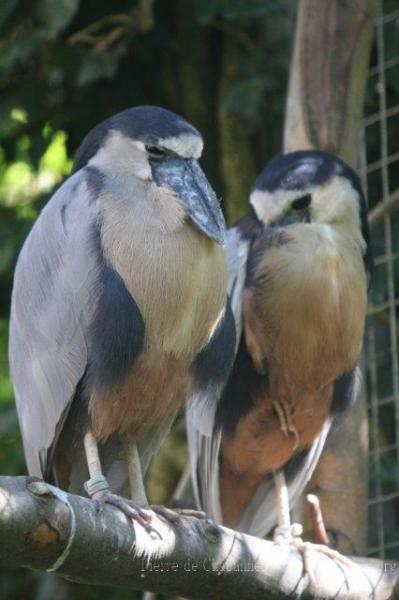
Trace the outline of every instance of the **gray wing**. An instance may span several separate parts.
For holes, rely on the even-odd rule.
[[[186,425],[194,496],[198,505],[217,521],[221,523],[221,516],[218,485],[218,459],[220,443],[220,433],[215,435],[214,428],[215,415],[218,402],[228,378],[226,375],[226,380],[207,388],[189,402],[186,412]],[[236,355],[242,331],[242,295],[245,283],[246,273],[246,265],[250,243],[241,236],[237,227],[228,229],[227,238],[228,272],[228,294],[231,308],[234,316],[236,331],[236,345],[234,355]]]
[[[92,295],[97,265],[95,253],[91,252],[89,242],[92,238],[97,216],[93,192],[88,187],[83,171],[79,171],[65,182],[45,207],[24,244],[16,267],[12,297],[9,352],[11,374],[13,382],[17,409],[29,473],[40,477],[45,474],[48,451],[55,439],[75,393],[76,387],[86,369],[87,353],[85,334],[93,309]]]

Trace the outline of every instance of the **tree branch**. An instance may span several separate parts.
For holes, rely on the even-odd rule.
[[[221,527],[217,527],[209,521],[185,518],[183,527],[171,526],[154,516],[154,525],[161,533],[163,539],[152,538],[137,525],[131,526],[117,510],[107,506],[97,514],[95,503],[88,499],[66,493],[42,482],[29,482],[25,477],[0,477],[0,565],[5,566],[19,566],[54,572],[70,580],[92,584],[119,586],[131,589],[144,589],[191,598],[246,599],[294,597],[353,598],[384,600],[391,596],[398,575],[399,565],[370,559],[356,559],[353,567],[336,563],[323,554],[313,552],[307,556],[307,563],[311,565],[313,578],[304,573],[301,554],[292,547],[284,547]]]
[[[374,228],[384,217],[399,209],[399,190],[395,190],[390,196],[389,200],[385,201],[381,200],[368,214],[368,221],[370,229]]]

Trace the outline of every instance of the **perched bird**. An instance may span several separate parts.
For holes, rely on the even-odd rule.
[[[21,251],[16,268],[12,298],[9,355],[16,402],[29,473],[78,493],[89,476],[85,489],[91,497],[119,506],[129,516],[148,526],[148,514],[140,508],[147,505],[142,477],[176,414],[190,394],[225,376],[225,362],[233,357],[228,345],[222,343],[228,330],[234,335],[234,319],[225,317],[227,266],[225,251],[225,226],[219,203],[197,161],[204,145],[198,131],[177,114],[158,107],[142,106],[123,111],[98,125],[87,135],[76,153],[73,173],[51,199],[36,222]],[[125,493],[128,474],[132,501],[123,500],[118,494]]]
[[[235,363],[225,385],[212,386],[188,409],[187,422],[193,484],[198,504],[216,521],[264,538],[276,524],[291,527],[282,512],[281,495],[286,481],[291,505],[295,502],[315,469],[328,433],[337,417],[348,410],[355,400],[357,388],[357,361],[361,350],[367,303],[367,292],[371,263],[365,201],[358,177],[341,159],[321,151],[309,150],[278,156],[269,163],[255,182],[250,198],[252,213],[228,230],[229,295],[236,322],[237,336]],[[275,484],[278,488],[276,513]]]

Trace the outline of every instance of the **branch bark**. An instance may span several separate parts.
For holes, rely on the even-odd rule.
[[[387,201],[382,200],[369,212],[368,216],[368,220],[370,229],[374,228],[379,223],[383,220],[385,216],[390,214],[395,211],[399,210],[399,190],[395,190]]]
[[[0,477],[0,565],[5,566],[18,566],[53,572],[67,579],[82,583],[117,586],[138,590],[144,589],[191,598],[240,599],[289,598],[294,594],[298,598],[373,598],[377,600],[386,600],[392,596],[399,571],[399,563],[383,563],[377,560],[355,559],[353,566],[339,565],[324,555],[313,552],[307,557],[314,577],[304,573],[301,553],[290,547],[283,547],[215,525],[209,521],[185,518],[181,527],[171,526],[155,517],[155,524],[163,539],[152,538],[137,525],[131,526],[122,514],[108,506],[98,513],[92,500],[63,492],[42,482],[31,482],[23,477]]]
[[[363,105],[364,89],[367,78],[369,57],[374,23],[377,12],[377,0],[300,0],[299,5],[293,57],[291,68],[284,136],[284,146],[286,152],[298,149],[319,148],[329,151],[342,157],[355,168],[358,164],[359,154],[359,136]]]

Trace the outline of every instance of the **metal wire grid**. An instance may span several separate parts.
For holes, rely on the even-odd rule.
[[[369,457],[370,477],[369,512],[369,554],[387,559],[399,559],[399,376],[397,322],[399,315],[399,212],[386,215],[371,231],[371,239],[375,260],[375,269],[371,293],[371,303],[366,330],[365,351],[364,356],[370,432],[370,453]],[[362,179],[371,209],[381,201],[387,204],[399,187],[399,89],[395,91],[393,74],[399,80],[399,74],[393,72],[399,66],[399,55],[390,56],[395,50],[395,43],[387,45],[386,40],[392,40],[392,33],[399,37],[399,10],[384,12],[387,3],[381,0],[375,31],[375,63],[370,70],[366,98],[366,107],[363,130]],[[396,132],[396,139],[392,139],[391,130]]]

